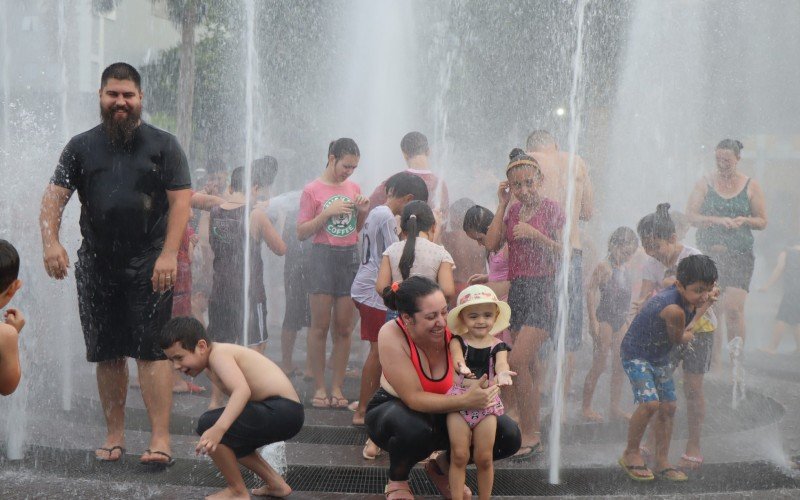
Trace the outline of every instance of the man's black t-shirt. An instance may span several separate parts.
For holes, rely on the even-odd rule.
[[[90,255],[113,262],[122,262],[163,247],[166,232],[169,204],[166,191],[190,188],[191,184],[188,162],[176,138],[168,133],[142,122],[136,130],[131,146],[124,148],[115,147],[101,125],[72,138],[64,149],[50,183],[78,192],[81,205],[80,228],[84,240],[83,247]]]

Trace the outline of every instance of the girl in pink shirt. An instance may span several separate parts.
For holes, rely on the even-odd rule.
[[[486,234],[485,245],[489,251],[498,251],[508,242],[508,278],[510,282],[508,301],[512,311],[510,329],[514,338],[514,349],[509,360],[512,369],[518,373],[518,383],[514,385],[514,397],[509,402],[509,414],[516,415],[522,434],[522,447],[518,455],[529,455],[539,451],[541,447],[539,414],[541,398],[541,378],[537,371],[541,364],[537,355],[541,347],[553,330],[556,316],[555,278],[561,247],[561,232],[565,222],[565,216],[555,201],[543,197],[539,192],[543,178],[538,162],[520,149],[514,149],[510,155],[510,161],[506,169],[507,181],[501,182],[498,190],[499,206]],[[514,411],[514,403],[523,411]],[[512,195],[517,201],[511,204]]]
[[[342,389],[349,352],[354,310],[350,292],[359,264],[356,246],[358,235],[369,209],[369,199],[362,195],[358,185],[348,180],[358,165],[360,154],[357,144],[350,138],[341,138],[330,143],[327,166],[321,176],[305,186],[301,196],[298,217],[297,234],[300,241],[313,237],[308,280],[311,324],[308,330],[308,358],[315,385],[315,391],[312,401],[314,407],[347,407],[348,401],[343,397]],[[332,314],[334,319],[332,361],[332,384],[329,398],[325,385],[326,342]]]

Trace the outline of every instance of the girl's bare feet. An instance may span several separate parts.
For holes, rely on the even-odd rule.
[[[249,500],[250,496],[247,490],[241,491],[235,491],[229,487],[214,494],[204,497],[208,500],[223,500],[234,499]]]
[[[288,496],[292,491],[291,487],[284,481],[282,479],[280,484],[276,481],[274,486],[265,485],[259,488],[251,490],[254,496],[261,496],[282,498]]]
[[[584,420],[591,422],[595,422],[599,423],[604,421],[604,417],[590,408],[584,408],[582,412]]]

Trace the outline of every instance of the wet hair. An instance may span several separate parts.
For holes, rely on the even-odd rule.
[[[402,139],[400,144],[401,150],[406,156],[410,158],[415,156],[428,154],[429,150],[428,138],[424,134],[414,131],[406,134]]]
[[[187,316],[171,318],[162,329],[158,338],[159,347],[164,350],[179,342],[184,349],[194,351],[199,341],[204,340],[210,344],[211,340],[202,324],[197,319]]]
[[[20,258],[16,249],[11,243],[4,239],[0,239],[0,293],[5,292],[12,283],[18,278],[20,263]]]
[[[267,172],[264,178],[265,186],[271,186],[274,182],[276,176],[278,172],[278,163],[277,159],[271,156],[266,156],[253,160],[252,165],[253,173],[257,170],[263,169]]]
[[[486,234],[494,216],[493,212],[487,208],[479,205],[474,205],[466,211],[463,222],[462,227],[465,232],[469,232],[473,231],[482,234]]]
[[[609,253],[613,247],[614,248],[627,245],[638,245],[638,239],[636,233],[629,227],[622,226],[614,230],[609,238],[608,245]]]
[[[423,231],[428,232],[435,224],[435,219],[432,211],[426,202],[414,200],[408,203],[403,210],[401,218],[401,229],[406,235],[403,251],[398,265],[402,278],[405,280],[409,278],[410,271],[414,263],[415,257],[415,250],[416,240],[419,232]]]
[[[676,276],[677,280],[685,287],[697,282],[711,284],[717,281],[718,273],[715,263],[711,258],[705,255],[693,255],[683,258],[678,264]]]
[[[647,215],[638,222],[637,231],[640,239],[644,241],[649,238],[667,240],[676,234],[675,224],[671,218],[669,213],[670,203],[660,203],[657,207],[655,212]]]
[[[328,150],[328,156],[333,156],[337,161],[348,155],[352,155],[360,157],[360,151],[355,141],[350,138],[340,138],[330,142]]]
[[[464,198],[460,198],[451,204],[449,208],[449,218],[448,223],[450,230],[460,230],[463,226],[464,219],[468,210],[475,205],[474,201],[465,197]]]
[[[251,174],[251,185],[260,188],[270,186],[275,176],[274,172],[271,175],[266,163],[258,163],[254,161],[252,165]],[[244,166],[239,166],[232,171],[230,182],[230,190],[233,192],[244,192]]]
[[[532,168],[536,171],[537,175],[541,176],[541,172],[540,167],[536,159],[528,155],[521,148],[513,148],[509,155],[509,162],[506,168],[506,175],[508,176],[512,170],[528,166]]]
[[[556,144],[556,141],[553,135],[549,132],[542,129],[538,129],[529,134],[526,141],[526,147],[527,151],[533,151],[544,146],[550,146]]]
[[[406,172],[401,172],[391,176],[385,183],[386,194],[395,197],[400,198],[410,194],[413,196],[413,200],[427,202],[429,195],[427,186],[422,178],[416,175]]]
[[[101,88],[106,86],[109,79],[125,80],[129,80],[133,82],[137,89],[141,90],[141,77],[139,73],[132,65],[122,62],[116,62],[105,68],[101,76]]]
[[[737,158],[740,158],[741,154],[741,150],[744,148],[743,144],[739,140],[731,139],[724,139],[718,143],[715,149],[720,150],[720,149],[732,151]]]
[[[389,309],[412,316],[420,310],[417,304],[419,298],[427,296],[437,291],[441,290],[438,284],[434,281],[428,278],[420,276],[413,276],[400,283],[396,291],[393,291],[391,286],[385,288],[383,292],[383,297],[384,303]]]

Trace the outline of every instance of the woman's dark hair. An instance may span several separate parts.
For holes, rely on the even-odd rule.
[[[670,203],[660,203],[657,207],[655,212],[647,215],[640,220],[637,226],[637,232],[641,241],[650,238],[667,240],[676,234],[676,230],[675,225],[669,213]]]
[[[163,328],[158,339],[161,349],[167,349],[178,341],[184,349],[192,351],[195,349],[199,340],[204,340],[209,344],[211,341],[203,325],[196,318],[186,316],[184,317],[175,317],[169,320]]]
[[[431,279],[420,276],[413,276],[400,282],[396,291],[392,290],[391,286],[386,287],[383,292],[383,297],[384,303],[389,309],[412,316],[419,311],[417,304],[418,299],[429,295],[440,289],[439,285]]]
[[[419,232],[423,231],[428,232],[435,224],[435,219],[431,209],[425,202],[416,200],[408,203],[404,208],[401,218],[401,229],[406,234],[406,238],[403,251],[398,265],[401,275],[404,280],[408,278],[415,259],[415,250],[416,240]]]
[[[493,212],[487,208],[479,205],[474,205],[466,211],[462,227],[465,232],[473,231],[482,234],[486,234],[494,216]]]
[[[387,196],[391,195],[397,198],[401,198],[411,194],[414,200],[423,201],[427,202],[429,195],[427,186],[422,178],[416,175],[406,172],[400,172],[388,178],[385,183],[385,189]]]
[[[625,245],[631,245],[635,244],[638,245],[638,239],[636,233],[631,228],[623,226],[624,227],[618,227],[611,235],[608,242],[608,246],[609,252],[613,247],[617,247]]]
[[[541,170],[537,160],[533,157],[526,154],[525,151],[519,148],[513,148],[509,155],[509,162],[506,168],[506,176],[514,169],[525,167],[531,167],[536,171],[537,175],[541,176]]]
[[[741,150],[744,148],[742,143],[738,140],[732,139],[724,139],[718,143],[715,149],[719,150],[721,149],[728,150],[732,151],[737,158],[739,158],[741,154]]]
[[[360,151],[355,141],[350,138],[340,138],[333,141],[329,144],[328,156],[333,156],[337,161],[347,155],[352,155],[360,157]]]
[[[270,172],[268,165],[265,162],[253,161],[251,171],[251,185],[257,187],[262,188],[271,185],[274,180],[274,171]],[[244,167],[241,166],[234,169],[231,174],[230,185],[231,192],[244,192],[245,188],[244,181]],[[277,161],[276,166],[277,169]]]

